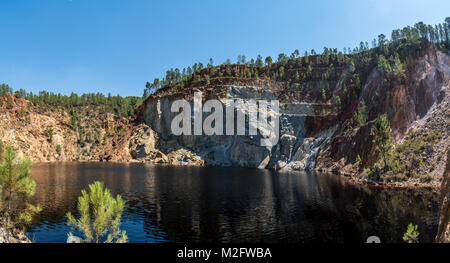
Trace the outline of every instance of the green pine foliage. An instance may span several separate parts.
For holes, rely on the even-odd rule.
[[[112,113],[118,116],[127,117],[133,115],[136,109],[142,102],[142,98],[133,96],[123,97],[118,95],[113,97],[110,93],[106,96],[100,93],[91,93],[79,95],[75,93],[71,93],[69,96],[45,91],[41,91],[37,94],[29,93],[23,90],[22,89],[14,92],[12,88],[5,84],[0,84],[0,96],[4,96],[10,94],[18,98],[23,98],[30,101],[43,113],[48,110],[57,110],[61,109],[65,110],[71,114],[71,124],[74,125],[76,123],[77,119],[76,113],[78,108],[84,108],[89,107],[98,109],[102,112],[107,112]],[[10,97],[7,98],[7,108],[10,103]]]
[[[418,226],[411,223],[410,223],[407,228],[407,230],[404,235],[403,238],[404,241],[408,243],[417,243],[419,242],[419,238],[418,240],[420,234],[418,230]]]
[[[61,145],[58,144],[56,147],[56,151],[59,155],[60,154],[62,149],[61,150]]]
[[[83,233],[85,238],[84,241],[97,243],[101,242],[112,243],[127,243],[127,237],[126,232],[120,230],[120,222],[124,206],[124,202],[119,194],[116,198],[112,197],[109,190],[104,187],[103,183],[97,181],[90,185],[89,186],[89,194],[86,190],[82,190],[82,194],[78,199],[77,207],[80,218],[76,219],[69,211],[67,214],[68,224],[74,228],[79,230]]]
[[[364,170],[363,175],[367,176],[372,179],[376,179],[377,175],[382,180],[386,182],[400,182],[410,179],[414,179],[422,183],[426,183],[432,180],[433,178],[429,173],[425,173],[422,171],[432,171],[435,169],[434,165],[422,157],[422,153],[429,147],[442,139],[442,135],[439,131],[433,130],[428,133],[422,134],[418,134],[415,132],[410,132],[403,142],[403,143],[397,146],[394,151],[390,151],[385,155],[387,159],[382,159],[370,167],[366,167]],[[383,171],[381,171],[381,161],[385,164]],[[379,147],[376,144],[375,147]]]
[[[26,225],[30,224],[33,216],[41,210],[41,208],[30,203],[30,199],[35,193],[35,182],[30,177],[30,169],[31,161],[27,158],[19,160],[15,151],[10,147],[6,147],[0,163],[0,207],[1,225],[6,228],[10,229],[19,228],[25,228]]]
[[[348,121],[346,125],[347,125],[347,132],[352,130],[353,128],[360,127],[364,125],[365,125],[368,120],[368,114],[367,107],[364,100],[360,100],[357,110],[355,111],[352,117]]]
[[[365,100],[361,100],[359,104],[358,108],[356,112],[356,123],[360,126],[364,125],[367,121],[368,120],[368,116],[367,107],[364,101]]]
[[[47,141],[51,143],[53,139],[53,130],[51,128],[47,128],[44,132],[44,136],[47,137]]]
[[[0,84],[0,96],[4,96],[8,94],[12,94],[13,92],[12,88],[11,88],[6,84],[2,83],[4,84]]]
[[[388,156],[391,150],[392,146],[393,138],[391,134],[391,128],[390,123],[386,115],[384,114],[378,116],[372,129],[372,135],[374,136],[373,143],[382,159],[384,164],[384,169],[388,168],[387,160],[388,162]]]

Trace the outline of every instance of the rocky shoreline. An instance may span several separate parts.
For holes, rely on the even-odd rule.
[[[407,181],[405,182],[389,182],[387,183],[374,181],[360,178],[357,174],[346,172],[320,168],[318,169],[304,170],[307,171],[324,173],[333,174],[337,176],[341,176],[345,181],[345,182],[350,184],[367,186],[371,188],[394,189],[431,189],[438,192],[441,188],[441,184],[435,182],[427,183],[420,183]],[[204,167],[208,167],[203,162],[197,165],[195,164],[183,163],[173,164],[153,162],[149,162],[145,160],[141,160],[131,159],[132,160],[116,161],[111,161],[107,163],[128,164],[146,164],[162,166],[183,166]],[[103,161],[95,160],[86,160],[82,161],[71,161],[67,162],[55,161],[46,161],[32,162],[37,165],[46,164],[69,163],[73,162],[82,163],[100,163]],[[296,172],[301,172],[298,170],[290,170]],[[265,168],[254,168],[257,169],[267,169]]]
[[[441,185],[436,182],[424,183],[420,183],[408,181],[402,182],[383,182],[375,181],[367,179],[363,179],[354,173],[342,172],[339,171],[320,169],[315,170],[315,171],[335,174],[343,177],[347,183],[358,185],[362,185],[367,186],[371,188],[394,189],[430,189],[434,191],[438,191],[441,189]]]
[[[31,243],[31,241],[26,236],[23,231],[16,229],[12,231],[7,230],[4,228],[0,227],[0,243]]]

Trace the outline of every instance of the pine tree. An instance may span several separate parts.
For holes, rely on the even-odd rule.
[[[256,60],[255,65],[257,67],[262,67],[263,65],[263,63],[261,55],[258,55]]]
[[[4,227],[11,230],[15,228],[23,228],[31,222],[33,216],[41,210],[41,208],[30,203],[29,204],[30,199],[35,193],[35,182],[29,178],[31,161],[27,158],[19,160],[14,150],[10,147],[7,147],[2,157],[2,161],[0,167],[0,214],[2,217],[2,223]]]
[[[390,123],[386,115],[384,114],[378,116],[372,129],[372,135],[374,135],[373,142],[378,152],[381,156],[383,160],[385,170],[387,167],[387,157],[392,147],[392,142],[393,140],[391,134],[391,128]]]
[[[403,238],[404,241],[408,243],[418,243],[419,241],[419,236],[420,234],[418,230],[418,226],[411,223],[410,223],[407,228],[407,230],[404,235]]]
[[[362,126],[363,125],[367,122],[368,116],[367,111],[367,107],[364,101],[365,100],[361,100],[361,101],[358,107],[356,119],[358,126]]]
[[[94,242],[98,243],[103,240],[107,243],[127,243],[127,238],[126,231],[120,231],[120,223],[122,214],[124,207],[124,202],[120,195],[119,195],[114,199],[111,195],[109,190],[104,187],[103,183],[97,181],[90,185],[89,186],[89,193],[82,189],[82,195],[78,199],[77,209],[80,215],[80,219],[76,219],[70,212],[67,213],[68,223],[70,226],[83,232],[86,242]],[[69,233],[69,237],[73,234]],[[104,239],[106,235],[106,240]]]
[[[297,71],[295,75],[295,81],[298,82],[299,82],[300,78],[299,72]]]
[[[394,59],[393,57],[392,66],[392,72],[393,76],[399,80],[403,79],[405,75],[404,71],[405,72],[403,65],[400,60],[398,55],[397,53]]]
[[[354,73],[356,69],[355,66],[355,64],[353,60],[351,60],[350,63],[349,67],[349,71],[350,73]]]
[[[272,63],[273,62],[271,57],[269,55],[267,58],[266,56],[265,62],[267,66],[270,66]]]

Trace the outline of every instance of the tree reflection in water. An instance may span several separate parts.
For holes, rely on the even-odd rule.
[[[410,222],[419,224],[420,242],[431,242],[437,230],[437,195],[429,190],[406,189],[398,190],[382,190],[348,184],[339,175],[299,172],[279,172],[267,170],[239,168],[154,166],[139,164],[67,163],[63,164],[38,164],[32,167],[32,177],[37,183],[35,201],[44,208],[27,235],[36,242],[64,242],[69,231],[64,217],[67,211],[75,212],[76,199],[82,189],[96,180],[103,181],[113,194],[121,194],[127,202],[123,217],[122,229],[126,230],[131,242],[199,242],[347,242],[365,242],[368,236],[377,235],[384,242],[402,242],[401,238]]]

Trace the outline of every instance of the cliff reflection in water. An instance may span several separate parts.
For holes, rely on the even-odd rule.
[[[377,235],[385,242],[399,242],[409,222],[418,223],[421,242],[431,242],[437,230],[437,214],[438,206],[435,195],[431,191],[421,190],[376,190],[348,184],[336,175],[292,172],[278,172],[267,170],[239,168],[149,166],[140,164],[67,163],[63,164],[40,164],[32,166],[32,176],[37,184],[35,202],[41,204],[43,210],[30,229],[29,237],[36,242],[64,242],[70,229],[65,224],[65,214],[68,210],[75,212],[76,201],[82,189],[96,180],[103,181],[113,194],[122,194],[127,203],[122,226],[127,233],[131,242],[197,241],[232,242],[364,242],[368,236]]]

